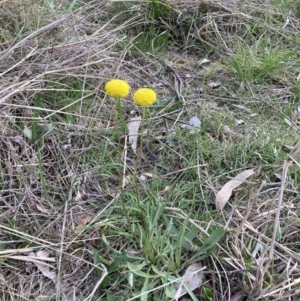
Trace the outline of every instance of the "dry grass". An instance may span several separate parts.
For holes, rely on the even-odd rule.
[[[273,46],[272,34],[277,37],[279,49],[298,36],[299,17],[290,15],[288,26],[282,26],[286,17],[281,11],[276,11],[269,0],[257,5],[244,1],[202,1],[198,8],[193,1],[166,1],[171,10],[160,16],[161,23],[148,17],[143,3],[92,1],[78,4],[78,9],[69,14],[64,3],[55,3],[54,7],[23,1],[0,1],[0,77],[0,120],[1,166],[0,233],[1,241],[0,300],[107,300],[107,290],[122,300],[133,300],[130,289],[125,284],[119,285],[118,278],[125,277],[128,272],[125,268],[104,288],[100,285],[107,273],[107,264],[95,264],[93,249],[100,250],[102,257],[111,262],[115,256],[112,250],[135,252],[134,245],[124,235],[132,230],[126,219],[112,211],[117,202],[116,191],[118,181],[116,157],[116,142],[113,135],[112,102],[103,91],[103,85],[108,79],[116,77],[126,79],[134,89],[141,86],[150,86],[156,89],[161,101],[151,116],[152,135],[157,141],[156,149],[163,159],[160,170],[164,180],[175,170],[180,174],[189,167],[189,155],[204,164],[203,170],[195,168],[185,178],[175,177],[162,182],[173,186],[169,215],[177,220],[187,219],[183,207],[192,211],[196,208],[194,198],[191,205],[180,200],[186,196],[180,187],[190,190],[189,182],[203,183],[194,193],[195,199],[209,199],[237,171],[253,165],[261,167],[253,179],[236,193],[234,204],[220,215],[212,209],[197,209],[198,213],[189,217],[189,225],[197,225],[201,238],[213,227],[225,227],[228,231],[226,239],[219,244],[217,253],[204,261],[208,271],[204,287],[212,292],[214,300],[242,301],[244,294],[248,300],[297,300],[299,282],[299,190],[297,182],[300,165],[296,162],[282,180],[283,185],[274,178],[273,173],[283,167],[282,155],[275,163],[276,146],[284,149],[283,144],[295,145],[298,128],[288,110],[299,101],[299,82],[294,78],[299,69],[299,61],[288,61],[283,73],[275,70],[266,80],[256,81],[241,81],[233,72],[229,62],[236,53],[238,43],[257,43],[247,38],[254,29],[258,37],[264,37]],[[163,134],[178,132],[178,125],[196,112],[201,112],[205,130],[204,145],[191,154],[185,149],[189,138],[179,135],[169,147]],[[153,55],[138,49],[136,27],[145,30],[151,22],[171,33],[173,41],[165,52]],[[47,279],[28,256],[42,249],[56,262],[56,281]],[[53,128],[45,134],[42,145],[25,137],[22,129],[34,127],[37,122],[41,125],[52,124]],[[233,120],[249,117],[249,128],[229,130]],[[227,147],[236,150],[239,143],[246,145],[240,162],[231,157]],[[187,31],[177,26],[173,20],[177,18],[180,25],[192,17],[196,20]],[[153,172],[155,164],[149,160],[140,166],[140,171]],[[129,96],[124,102],[125,117],[130,116],[133,107]],[[275,218],[281,223],[276,236],[272,236]],[[270,132],[279,136],[269,148],[268,140]],[[205,56],[211,60],[209,66],[198,64]],[[209,301],[207,293],[199,289],[199,297]],[[279,216],[277,206],[280,193],[283,201]],[[285,126],[283,115],[297,131]],[[252,121],[249,112],[263,115]],[[215,81],[221,88],[214,90],[210,84]],[[276,115],[274,122],[266,123],[266,119]],[[119,220],[111,226],[109,218]],[[132,167],[132,162],[128,159],[128,172]],[[104,242],[103,233],[107,235],[108,245]],[[77,226],[87,226],[82,231]],[[271,27],[268,17],[274,21]]]

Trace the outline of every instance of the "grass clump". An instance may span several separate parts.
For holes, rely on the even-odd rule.
[[[296,3],[275,1],[259,2],[228,1],[224,3],[205,1],[198,4],[186,1],[115,1],[111,3],[92,1],[29,2],[25,1],[5,1],[0,4],[0,16],[1,137],[0,212],[1,300],[182,300],[187,297],[193,300],[298,300],[299,272],[298,244],[298,219],[299,129],[297,113],[299,102],[298,13]],[[222,210],[218,210],[218,192],[238,175],[250,170],[252,174],[233,189]],[[125,80],[131,87],[121,94],[113,94],[105,85],[110,79]],[[136,120],[141,122],[135,134],[130,133],[127,125]],[[184,283],[188,274],[199,282],[190,288]],[[200,127],[190,122],[193,118],[202,122]],[[132,135],[136,138],[136,149],[132,144]]]

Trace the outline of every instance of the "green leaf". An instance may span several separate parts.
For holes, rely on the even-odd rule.
[[[74,8],[77,3],[78,0],[73,0],[69,5],[67,9],[67,13],[70,13]]]
[[[141,299],[139,300],[143,301],[147,301],[148,300],[149,288],[149,278],[147,277],[144,282],[143,286],[141,290]]]
[[[165,285],[164,290],[166,297],[173,299],[176,293],[176,291],[174,285],[175,284],[170,284],[166,286]]]
[[[187,292],[192,299],[194,301],[199,301],[199,300],[195,295],[193,292],[186,283],[183,283],[184,286]]]
[[[198,246],[193,243],[194,237],[195,239],[199,232],[199,230],[195,227],[193,227],[187,234],[186,232],[184,239],[182,243],[183,248],[190,251],[194,251],[198,250]]]
[[[33,136],[32,135],[32,130],[29,128],[25,127],[23,130],[23,134],[30,140],[32,140]]]
[[[171,275],[169,274],[171,273],[166,273],[159,270],[156,266],[152,265],[151,267],[154,272],[159,276],[162,278],[167,280],[168,281],[173,281],[177,279],[177,278]]]
[[[142,271],[142,270],[146,265],[146,264],[144,261],[142,264],[136,265],[132,264],[128,262],[127,261],[127,266],[131,272],[135,274],[144,278],[157,278],[157,276],[156,275],[152,275]]]
[[[213,231],[209,237],[205,240],[202,246],[199,251],[198,251],[189,259],[184,263],[184,267],[185,266],[196,261],[200,261],[208,257],[213,254],[216,248],[216,245],[224,235],[227,232],[222,228],[217,228],[217,229]]]
[[[38,141],[40,139],[46,134],[52,130],[52,124],[47,124],[41,125],[37,124],[34,122],[31,128],[28,128],[26,126],[23,130],[23,134],[29,139],[34,142]]]
[[[109,274],[113,272],[118,269],[125,260],[126,258],[126,253],[122,252],[122,253],[117,255],[114,259],[110,266],[108,268],[108,272]]]
[[[211,289],[204,286],[203,289],[203,291],[207,299],[208,300],[212,300],[213,296],[213,293]]]
[[[203,254],[209,250],[210,249],[214,247],[221,239],[224,235],[226,231],[222,228],[216,228],[211,234],[204,242],[202,246],[199,251],[199,254]]]

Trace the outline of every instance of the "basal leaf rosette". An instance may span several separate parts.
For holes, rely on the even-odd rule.
[[[125,81],[120,79],[113,79],[109,81],[108,81],[105,86],[105,90],[108,95],[113,97],[116,98],[121,98],[125,97],[129,94],[130,88],[129,84]]]
[[[145,88],[140,88],[134,93],[133,97],[134,101],[136,104],[144,107],[145,106],[149,106],[155,103],[157,97],[155,91],[151,90],[153,89]]]

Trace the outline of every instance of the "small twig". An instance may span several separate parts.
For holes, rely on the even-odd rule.
[[[16,260],[20,260],[22,261],[31,262],[37,264],[38,264],[52,268],[53,268],[53,266],[43,261],[47,261],[54,262],[57,260],[54,258],[42,258],[26,256],[15,256],[5,255],[0,257],[10,259]]]
[[[58,272],[57,273],[56,292],[56,299],[59,300],[60,300],[61,290],[60,282],[61,283],[60,279],[61,277],[61,268],[62,260],[64,245],[65,235],[65,231],[67,216],[68,207],[69,201],[73,200],[72,199],[73,185],[73,182],[69,191],[68,196],[65,202],[63,217],[61,234],[60,245],[59,255],[57,267]]]
[[[101,263],[103,273],[101,277],[97,282],[92,291],[88,297],[83,300],[86,301],[90,301],[93,297],[98,288],[101,284],[104,279],[108,274],[106,267],[102,264]]]
[[[290,161],[286,161],[285,159],[282,172],[282,178],[280,192],[278,202],[276,215],[275,219],[273,233],[270,248],[269,256],[269,260],[272,261],[277,232],[278,231],[279,221],[281,209],[282,204],[283,200],[284,189],[287,175],[289,167],[290,166],[292,162]]]

